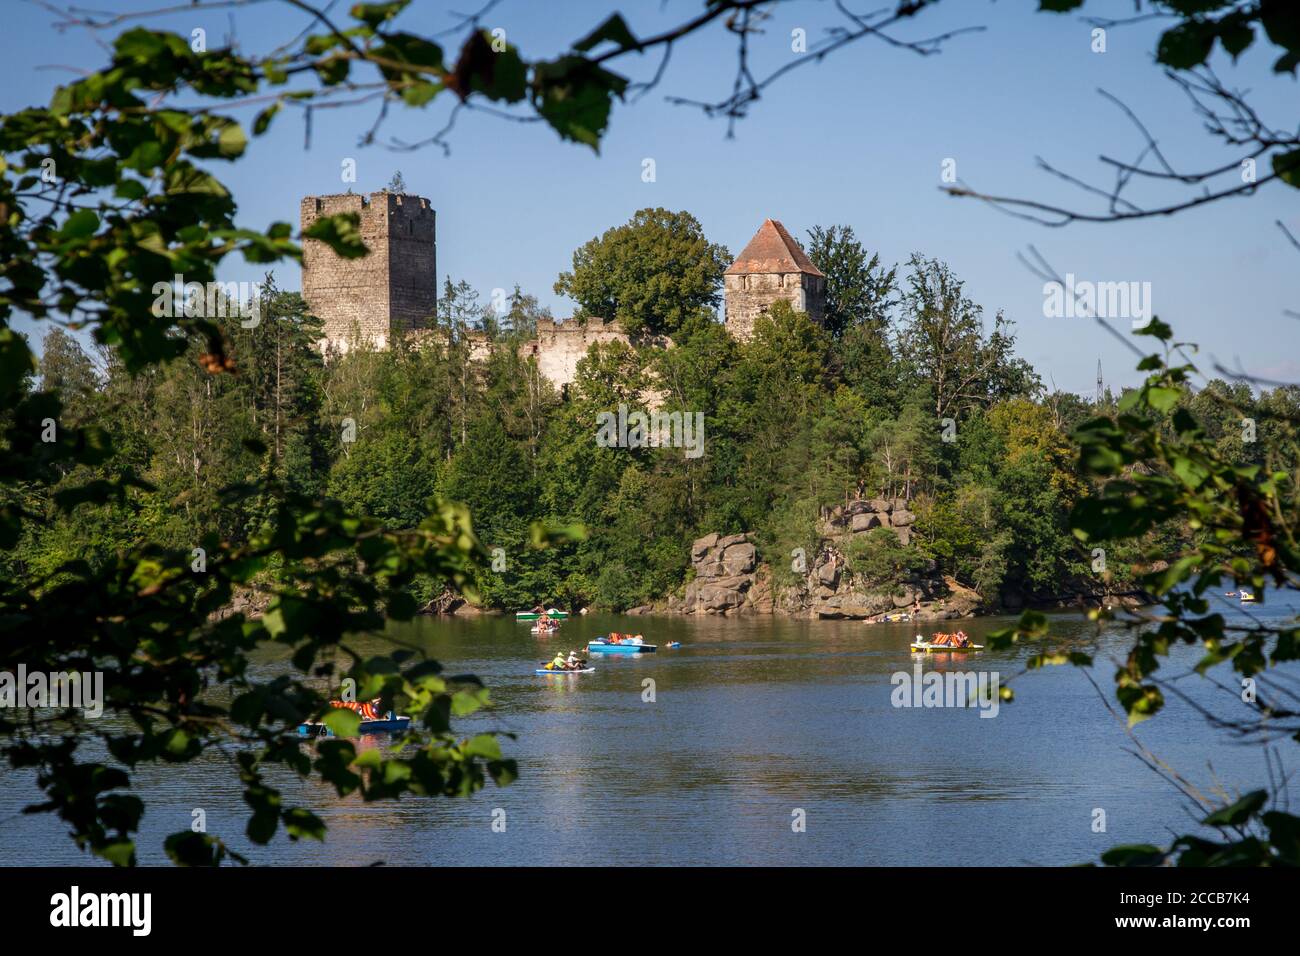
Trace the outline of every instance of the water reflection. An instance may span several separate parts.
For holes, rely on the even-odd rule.
[[[1080,671],[1053,667],[1016,679],[1017,700],[988,720],[975,708],[898,708],[891,706],[891,676],[898,672],[997,672],[1004,679],[1023,672],[1028,651],[911,654],[913,627],[778,619],[664,619],[587,616],[566,622],[557,636],[538,636],[508,618],[421,620],[394,630],[459,673],[476,673],[491,688],[494,708],[457,723],[458,731],[505,730],[519,735],[503,747],[521,766],[517,783],[463,800],[409,798],[372,804],[281,775],[287,799],[316,807],[331,829],[325,843],[277,841],[262,849],[242,845],[245,807],[228,761],[210,754],[188,767],[141,767],[136,784],[149,803],[140,855],[144,862],[160,863],[162,836],[188,827],[192,808],[204,808],[209,826],[257,862],[319,865],[408,864],[902,864],[1078,863],[1117,843],[1156,840],[1188,825],[1180,797],[1127,752],[1129,742]],[[1212,734],[1186,705],[1171,699],[1165,713],[1137,729],[1141,739],[1181,772],[1202,781],[1207,760],[1228,787],[1255,787],[1267,776],[1261,753]],[[84,863],[54,819],[17,815],[35,796],[29,777],[0,770],[0,863]],[[535,676],[535,664],[611,631],[640,633],[661,648],[654,654],[592,656],[593,674]],[[1097,683],[1110,690],[1112,665],[1125,651],[1124,635],[1097,631],[1073,614],[1052,623],[1098,659]],[[1206,705],[1231,708],[1203,681],[1180,685]],[[1007,619],[979,619],[964,628],[978,643]],[[1110,832],[1092,833],[1092,809],[1106,808]],[[1169,672],[1188,669],[1200,652],[1182,648]],[[386,650],[382,638],[355,640],[363,655]],[[284,663],[270,656],[257,661],[258,674],[274,674]],[[387,737],[360,740],[359,749],[389,746]],[[806,814],[806,833],[791,830],[796,810]],[[504,814],[505,832],[492,829],[494,810]],[[1283,616],[1287,610],[1271,605],[1252,612]],[[654,680],[654,702],[644,697],[645,678]]]

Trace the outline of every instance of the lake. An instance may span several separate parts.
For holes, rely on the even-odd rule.
[[[137,774],[137,790],[149,803],[138,851],[142,863],[163,863],[162,836],[189,827],[193,809],[205,810],[209,832],[219,833],[258,864],[345,865],[577,864],[1002,865],[1084,863],[1116,843],[1160,842],[1191,828],[1187,800],[1131,753],[1135,746],[1081,671],[1060,666],[1015,677],[1016,699],[987,718],[975,707],[894,707],[892,675],[914,673],[910,626],[753,617],[740,619],[589,616],[567,622],[557,637],[537,637],[509,618],[425,619],[392,628],[395,635],[420,644],[454,673],[475,672],[491,687],[495,708],[456,725],[458,733],[497,729],[518,735],[502,744],[520,765],[520,780],[503,789],[490,785],[468,800],[413,798],[369,805],[318,786],[284,779],[287,801],[304,795],[330,827],[325,844],[277,839],[268,847],[250,847],[242,835],[246,818],[237,779],[223,759],[213,754],[185,767],[146,767]],[[1137,739],[1203,790],[1249,791],[1267,780],[1262,749],[1232,742],[1171,695],[1164,712],[1135,729]],[[65,836],[57,819],[18,813],[38,796],[29,775],[0,769],[0,864],[73,864],[91,862]],[[535,677],[537,662],[610,630],[637,633],[662,646],[657,654],[594,657],[595,674]],[[1053,616],[1053,628],[1096,656],[1096,682],[1113,702],[1112,661],[1124,656],[1125,637],[1068,613]],[[1027,651],[926,656],[923,671],[997,673],[1002,682],[1023,672]],[[1219,713],[1240,713],[1244,704],[1193,675],[1178,686]],[[992,617],[960,622],[976,640],[1012,619]],[[1200,652],[1184,648],[1167,667],[1170,675],[1186,673]],[[1278,620],[1297,609],[1271,603],[1253,613]],[[1106,832],[1093,832],[1098,809],[1104,811]],[[378,652],[383,640],[370,637],[359,646]],[[644,700],[646,678],[653,680],[654,701]],[[1281,753],[1291,763],[1295,745],[1283,743]],[[264,660],[264,674],[283,665]]]

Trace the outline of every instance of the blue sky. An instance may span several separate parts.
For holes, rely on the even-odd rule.
[[[634,104],[617,106],[600,154],[561,140],[543,124],[516,124],[483,114],[461,114],[445,157],[437,147],[408,153],[357,143],[375,117],[371,106],[316,112],[308,150],[300,113],[287,110],[238,164],[216,170],[235,193],[243,225],[295,222],[301,195],[346,191],[339,174],[343,158],[358,160],[357,192],[379,189],[400,168],[410,191],[430,198],[438,212],[438,273],[468,280],[483,296],[518,283],[564,318],[573,306],[551,288],[579,245],[647,205],[690,210],[711,237],[737,254],[765,217],[780,219],[801,242],[813,224],[849,223],[867,247],[892,264],[916,251],[948,261],[990,319],[999,308],[1017,323],[1020,353],[1059,388],[1091,394],[1099,358],[1109,385],[1136,382],[1132,356],[1090,320],[1044,318],[1042,283],[1015,258],[1032,243],[1059,272],[1097,281],[1150,281],[1155,311],[1203,352],[1268,377],[1300,380],[1300,322],[1282,313],[1296,306],[1300,254],[1286,245],[1275,219],[1300,236],[1300,193],[1275,183],[1245,200],[1225,201],[1166,220],[1051,229],[1012,219],[972,200],[955,200],[939,191],[941,162],[952,157],[963,182],[990,192],[1091,207],[1088,197],[1035,170],[1036,155],[1094,182],[1109,182],[1098,154],[1133,159],[1142,141],[1119,111],[1097,94],[1101,87],[1121,98],[1142,118],[1176,166],[1211,167],[1233,157],[1206,134],[1181,93],[1152,62],[1159,23],[1110,29],[1105,54],[1091,52],[1091,27],[1078,17],[1035,12],[1036,3],[953,0],[926,12],[898,35],[916,37],[982,24],[985,32],[955,37],[939,55],[922,57],[868,39],[793,72],[770,89],[729,139],[724,121],[664,101],[670,94],[717,101],[729,91],[736,63],[731,36],[716,28],[677,47],[662,85]],[[106,58],[92,36],[81,30],[56,32],[49,10],[17,0],[6,0],[0,110],[47,103],[56,84]],[[700,0],[618,3],[503,0],[486,17],[528,56],[557,54],[618,8],[639,36],[658,32],[701,10]],[[202,26],[215,47],[232,31],[243,52],[264,51],[306,26],[306,16],[279,3],[239,10],[186,12],[148,21],[184,33]],[[1269,74],[1274,50],[1266,46],[1216,66],[1276,127],[1295,124],[1295,80]],[[802,26],[812,42],[839,18],[831,4],[808,0],[779,9],[751,48],[758,75],[790,61],[791,29]],[[421,34],[447,29],[480,0],[416,1],[397,23]],[[411,141],[429,137],[445,123],[450,97],[421,111],[399,109],[383,128],[383,135]],[[1089,3],[1088,14],[1132,15],[1131,2]],[[649,56],[618,66],[636,79],[650,75],[658,61]],[[260,269],[232,261],[223,279],[259,279]],[[99,1],[97,9],[146,9],[166,3]],[[277,269],[281,287],[298,288],[297,268],[286,264]],[[641,181],[645,158],[655,159],[657,181]],[[1143,195],[1153,202],[1179,194],[1156,190]]]

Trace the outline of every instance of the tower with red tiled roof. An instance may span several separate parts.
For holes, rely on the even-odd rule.
[[[736,339],[746,340],[752,337],[755,319],[779,300],[789,301],[796,310],[806,312],[814,322],[821,323],[824,316],[826,277],[811,261],[781,223],[768,218],[724,274],[726,328]]]

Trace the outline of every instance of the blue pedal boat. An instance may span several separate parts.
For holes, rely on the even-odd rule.
[[[657,651],[657,646],[653,644],[639,643],[626,641],[614,643],[602,639],[590,641],[587,646],[588,653],[611,654],[628,654],[651,653]]]
[[[388,716],[384,718],[373,720],[361,720],[358,731],[358,736],[377,734],[404,732],[410,728],[411,718],[406,716]],[[333,731],[325,724],[313,721],[300,724],[297,729],[298,735],[305,737],[335,737]]]

